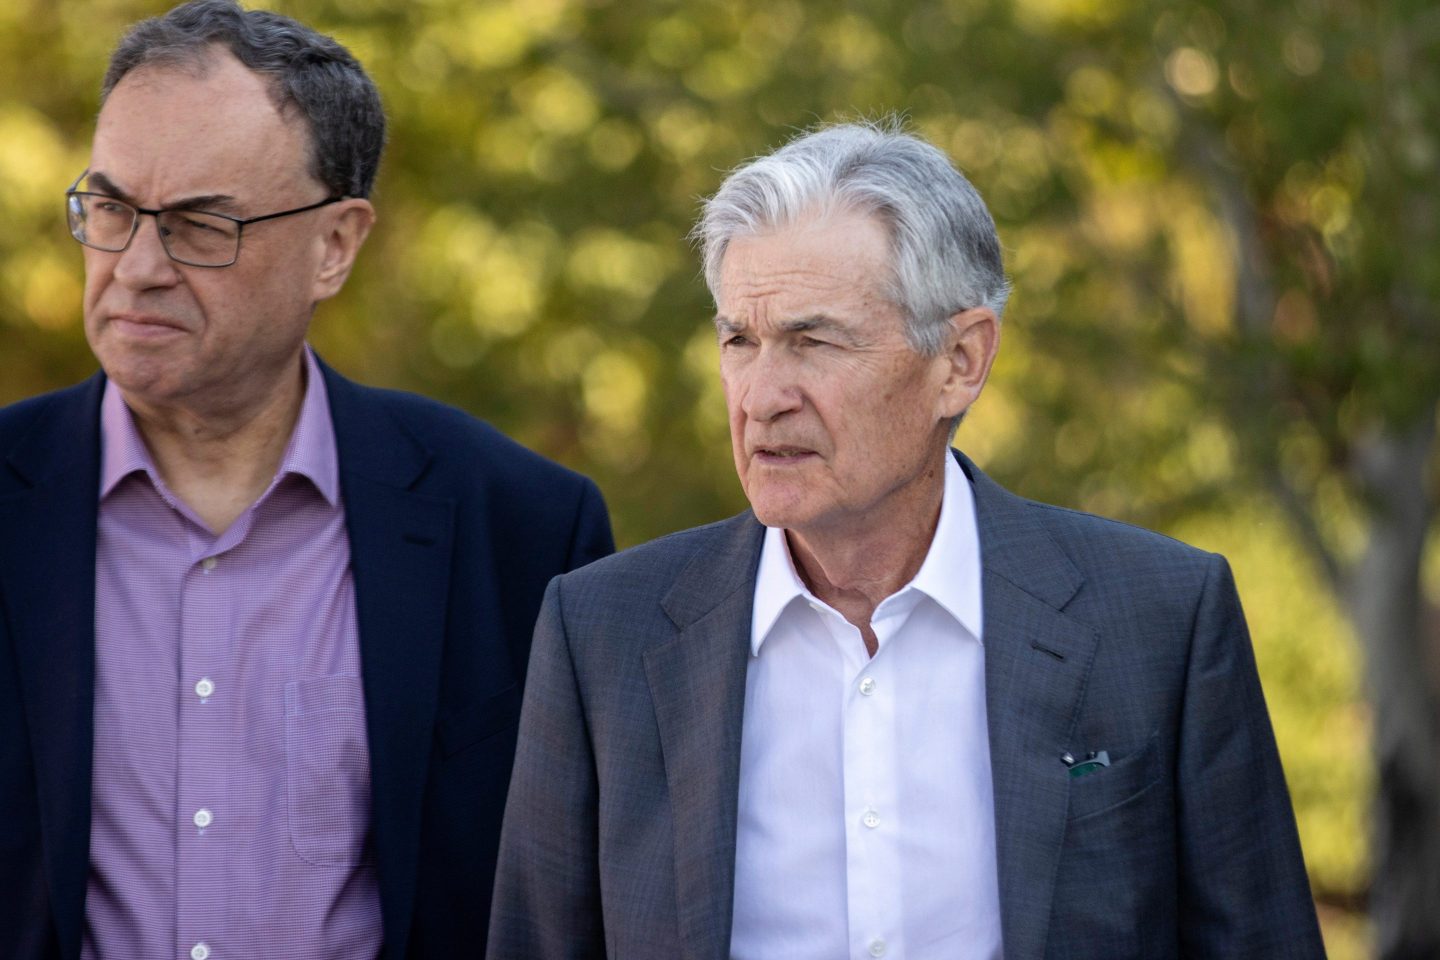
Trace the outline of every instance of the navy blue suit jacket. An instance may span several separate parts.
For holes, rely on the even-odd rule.
[[[387,958],[477,954],[484,945],[500,822],[511,767],[521,690],[535,616],[548,579],[613,551],[606,509],[593,483],[526,450],[458,410],[411,395],[362,387],[324,368],[336,439],[355,585],[372,779],[373,826]],[[0,957],[75,959],[80,955],[89,854],[93,706],[96,531],[99,473],[99,409],[104,380],[99,374],[81,385],[0,409]]]

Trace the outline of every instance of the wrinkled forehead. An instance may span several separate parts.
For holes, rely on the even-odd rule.
[[[817,296],[862,300],[877,297],[889,298],[894,280],[889,226],[880,219],[860,211],[843,209],[814,215],[781,226],[737,233],[732,237],[722,257],[718,273],[717,306],[724,301],[760,294],[805,300]]]
[[[904,336],[906,314],[892,296],[887,232],[878,224],[857,216],[840,218],[736,238],[724,258],[716,300],[715,327],[721,339],[735,334],[874,343],[887,342]]]
[[[287,113],[296,111],[296,105],[277,77],[259,72],[245,66],[230,48],[219,42],[206,44],[185,46],[163,46],[146,50],[144,58],[113,79],[106,77],[111,86],[102,92],[101,103],[102,109],[114,88],[132,76],[146,72],[170,76],[172,80],[182,82],[186,75],[194,82],[204,82],[218,69],[233,76],[233,70],[236,66],[261,82],[278,112]]]
[[[180,63],[148,63],[127,73],[111,91],[100,111],[92,147],[91,168],[150,202],[162,202],[164,198],[150,194],[223,186],[226,193],[246,188],[259,195],[282,193],[309,175],[309,135],[303,121],[274,102],[267,79],[243,66],[227,51],[219,50],[208,58]],[[196,178],[218,183],[195,183]]]
[[[715,271],[712,292],[719,300],[727,272],[733,274],[738,263],[745,260],[747,271],[755,265],[749,250],[757,246],[766,250],[762,265],[782,273],[798,264],[827,266],[849,285],[870,293],[879,292],[890,298],[896,291],[894,226],[883,212],[839,200],[829,203],[815,203],[777,223],[758,222],[736,230],[727,237]]]

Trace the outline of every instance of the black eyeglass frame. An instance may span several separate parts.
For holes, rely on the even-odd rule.
[[[100,197],[123,205],[135,211],[129,235],[123,245],[116,247],[102,246],[80,238],[72,227],[70,231],[72,237],[81,244],[104,252],[119,253],[128,249],[139,229],[141,214],[156,217],[164,213],[198,213],[232,222],[236,225],[235,252],[231,259],[224,263],[197,263],[178,256],[171,250],[165,231],[158,230],[162,247],[170,259],[183,265],[201,268],[224,268],[238,262],[244,227],[250,224],[281,218],[314,210],[349,198],[345,196],[333,196],[315,203],[283,211],[247,218],[240,218],[216,212],[182,207],[151,209],[137,206],[113,195],[76,189],[89,173],[87,168],[65,192],[67,203],[67,221],[72,223],[68,204],[72,197]]]

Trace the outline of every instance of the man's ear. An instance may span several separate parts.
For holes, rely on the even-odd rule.
[[[950,420],[964,413],[978,397],[986,382],[999,346],[999,320],[991,308],[982,306],[968,309],[952,315],[947,322],[949,327],[942,356],[946,363],[945,376],[938,401],[937,420]]]
[[[375,210],[367,199],[353,198],[338,202],[327,214],[327,230],[319,239],[323,246],[321,259],[314,281],[314,300],[318,302],[339,293],[349,275],[359,252],[375,221]]]

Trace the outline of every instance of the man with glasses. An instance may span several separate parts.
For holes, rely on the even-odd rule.
[[[0,410],[0,952],[7,957],[387,957],[479,953],[484,942],[493,867],[531,627],[547,580],[612,550],[606,511],[593,484],[533,455],[462,413],[416,397],[364,388],[329,370],[304,344],[314,305],[340,291],[376,216],[368,198],[385,137],[376,88],[345,48],[290,19],[220,0],[199,0],[137,25],[118,45],[106,74],[89,167],[64,195],[70,230],[85,249],[84,330],[103,371],[82,385]]]

